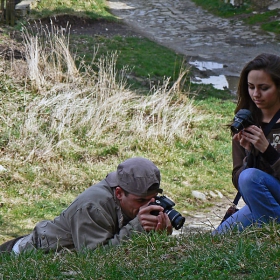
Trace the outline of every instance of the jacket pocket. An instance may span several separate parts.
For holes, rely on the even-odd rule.
[[[37,244],[35,244],[38,249],[50,249],[50,243],[48,239],[47,232],[47,226],[49,222],[50,221],[41,221],[43,222],[39,222],[36,227],[36,231],[37,235],[35,239]]]

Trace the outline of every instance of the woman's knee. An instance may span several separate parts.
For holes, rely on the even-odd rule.
[[[255,186],[255,182],[258,181],[261,175],[260,173],[262,172],[261,170],[254,168],[249,168],[247,169],[246,169],[240,173],[239,180],[238,179],[239,190],[243,193],[247,191],[252,191],[252,187],[253,183]]]

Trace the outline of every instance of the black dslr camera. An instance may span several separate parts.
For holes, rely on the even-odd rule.
[[[170,220],[172,225],[176,230],[180,229],[183,225],[185,221],[185,218],[178,212],[172,208],[176,204],[165,196],[156,196],[155,198],[155,202],[152,202],[148,205],[158,205],[164,208],[163,212],[167,214]],[[152,211],[151,214],[156,216],[160,213],[157,211]]]
[[[237,133],[246,128],[250,126],[250,125],[254,125],[254,121],[252,115],[250,111],[246,109],[240,109],[235,115],[233,123],[231,125],[231,130],[233,133]]]

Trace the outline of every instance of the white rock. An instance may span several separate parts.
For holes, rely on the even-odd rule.
[[[200,199],[204,201],[206,200],[206,198],[205,194],[202,193],[198,191],[192,191],[192,194],[195,198]]]
[[[215,190],[217,194],[220,198],[223,198],[223,195],[220,191],[216,190]]]
[[[209,195],[214,198],[218,196],[218,194],[217,194],[212,191],[211,192],[210,190]]]
[[[8,169],[5,169],[1,164],[0,167],[0,172],[3,172],[7,170]]]
[[[269,6],[268,9],[268,10],[272,10],[279,9],[280,8],[280,4],[278,0],[276,3]]]

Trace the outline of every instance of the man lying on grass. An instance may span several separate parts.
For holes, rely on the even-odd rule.
[[[170,220],[162,207],[158,205],[149,205],[150,202],[154,202],[156,195],[162,192],[160,188],[160,171],[150,160],[143,158],[138,157],[129,159],[118,165],[117,171],[108,174],[106,178],[97,184],[90,187],[78,196],[71,205],[52,221],[47,220],[39,222],[35,227],[32,233],[28,235],[16,238],[5,243],[0,246],[0,252],[12,252],[19,253],[27,251],[40,249],[46,252],[53,251],[58,251],[64,248],[77,250],[79,251],[85,248],[94,249],[101,245],[116,245],[120,244],[122,240],[128,239],[134,232],[144,232],[157,231],[162,232],[167,231],[168,234],[172,234],[172,226]],[[152,215],[150,211],[160,211],[158,216]]]

